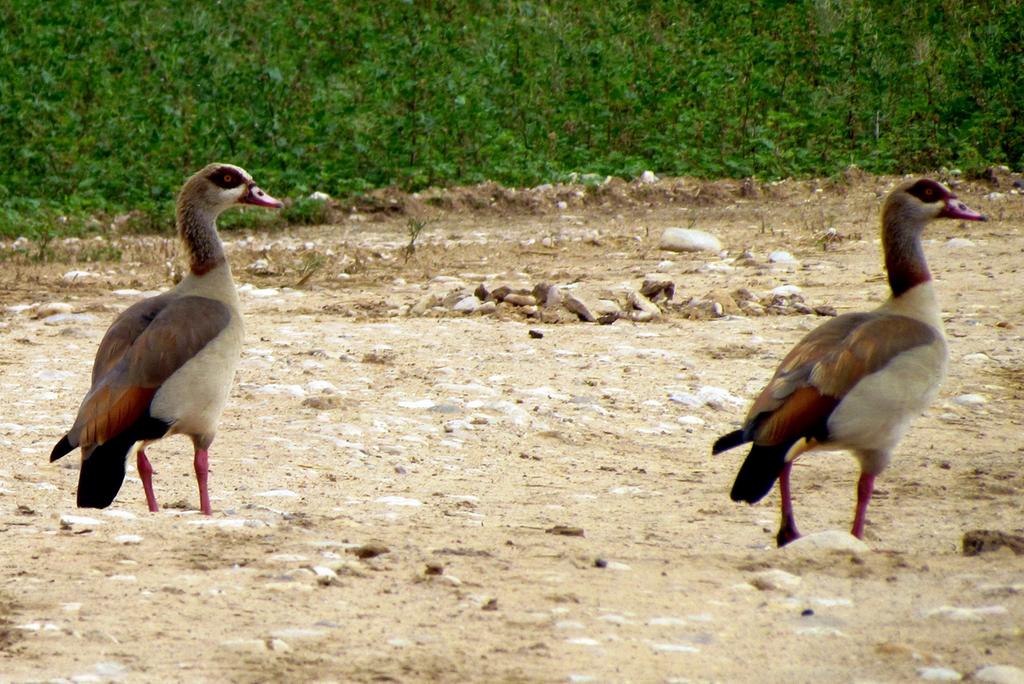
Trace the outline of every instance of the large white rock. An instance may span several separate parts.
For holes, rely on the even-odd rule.
[[[692,229],[676,228],[666,228],[661,236],[660,245],[661,249],[678,252],[712,251],[716,252],[721,251],[722,246],[718,238],[708,232]]]
[[[788,553],[812,553],[820,551],[846,551],[856,553],[868,552],[871,548],[861,540],[844,531],[838,530],[828,530],[803,536],[781,548]]]

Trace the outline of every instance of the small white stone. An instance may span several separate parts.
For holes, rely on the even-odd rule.
[[[72,313],[59,313],[45,317],[43,320],[44,325],[51,326],[55,326],[76,323],[87,323],[95,321],[96,317],[91,314],[82,313],[78,314]]]
[[[1007,607],[998,605],[971,608],[948,606],[941,606],[926,613],[926,617],[941,617],[952,621],[975,622],[982,622],[986,617],[998,615],[1004,615],[1008,613]]]
[[[660,240],[660,249],[677,252],[711,251],[716,252],[721,251],[722,247],[721,243],[717,237],[705,231],[672,227],[664,230]]]
[[[964,394],[956,397],[952,400],[955,404],[963,406],[979,406],[988,402],[988,400],[983,396],[979,394]]]
[[[308,199],[316,201],[327,201],[331,199],[330,195],[324,192],[320,191],[313,191],[308,197]]]
[[[586,637],[578,637],[576,638],[571,638],[566,640],[567,643],[574,645],[589,646],[591,647],[600,645],[599,641],[595,639]]]
[[[62,514],[60,517],[60,521],[62,525],[71,526],[75,525],[86,526],[95,526],[104,524],[104,521],[89,517],[69,514]]]
[[[999,665],[985,667],[974,673],[972,679],[976,681],[985,682],[992,684],[1024,684],[1024,669],[1015,666]]]
[[[135,545],[141,543],[143,536],[136,534],[122,534],[114,537],[114,541],[121,544],[128,545]]]
[[[437,405],[436,402],[430,399],[421,399],[419,400],[405,400],[397,402],[399,407],[410,409],[430,409]]]
[[[121,664],[116,662],[100,662],[95,665],[95,672],[102,677],[115,680],[123,677],[129,673],[128,668]]]
[[[452,310],[465,313],[473,313],[484,303],[474,295],[470,295],[461,299],[453,305]]]
[[[966,249],[975,247],[976,245],[972,240],[965,238],[951,238],[943,245],[948,249]]]
[[[696,647],[688,644],[668,643],[653,643],[651,645],[654,650],[659,652],[678,653],[698,653],[701,651]]]
[[[801,577],[792,574],[780,569],[773,568],[754,573],[750,583],[759,589],[766,591],[773,590],[792,590],[799,586],[802,581]]]
[[[801,288],[795,285],[789,284],[785,284],[774,288],[770,292],[771,295],[789,297],[795,294],[802,292]]]
[[[787,251],[782,250],[778,250],[770,253],[768,257],[768,260],[773,263],[783,263],[788,264],[795,263],[796,261],[795,257]]]
[[[261,639],[239,639],[230,639],[219,642],[221,646],[228,650],[237,652],[258,653],[267,651],[267,644],[265,640]]]
[[[376,503],[378,503],[390,506],[407,507],[418,507],[422,505],[422,502],[416,499],[397,496],[385,496],[375,499]]]
[[[283,498],[296,498],[300,495],[293,491],[285,489],[277,489],[273,490],[269,490],[257,493],[254,495],[260,497]]]
[[[644,184],[651,184],[655,183],[659,180],[657,176],[653,172],[649,170],[645,170],[639,178],[639,181]]]
[[[290,384],[285,384],[269,383],[255,388],[258,393],[274,395],[289,395],[300,399],[306,397],[306,391],[300,385]]]
[[[311,393],[337,394],[339,392],[337,387],[329,381],[323,380],[314,380],[307,383],[306,390]]]
[[[98,277],[97,273],[79,270],[73,270],[67,272],[62,275],[61,280],[66,283],[73,283],[84,282]]]
[[[618,614],[605,614],[598,617],[598,620],[614,624],[622,625],[629,624],[629,620],[623,616]]]
[[[307,639],[317,639],[326,636],[327,632],[321,629],[305,628],[283,628],[271,632],[270,637],[280,639],[292,639],[296,640]]]
[[[338,576],[336,571],[326,566],[319,565],[311,567],[314,573],[318,578],[323,578],[336,579]]]
[[[922,667],[917,670],[918,676],[922,679],[930,681],[958,681],[962,680],[962,675],[958,672],[949,668],[939,667]]]

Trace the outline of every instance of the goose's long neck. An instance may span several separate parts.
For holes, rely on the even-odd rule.
[[[883,220],[882,242],[889,284],[894,298],[898,298],[916,286],[930,282],[931,276],[924,254],[920,236],[924,225],[918,225],[919,219],[913,218],[900,211],[887,212]]]
[[[225,262],[224,250],[216,229],[216,215],[202,210],[187,202],[179,202],[177,209],[177,220],[179,234],[189,254],[191,272],[199,277]]]

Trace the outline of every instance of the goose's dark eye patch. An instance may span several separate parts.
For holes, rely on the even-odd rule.
[[[922,179],[913,185],[907,192],[925,203],[931,203],[945,200],[949,197],[949,193],[943,186],[936,182],[928,179]]]
[[[242,184],[243,180],[241,176],[238,172],[230,168],[222,167],[213,171],[208,178],[212,182],[219,187],[226,189],[235,188]]]

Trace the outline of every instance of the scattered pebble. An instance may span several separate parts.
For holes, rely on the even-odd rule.
[[[774,288],[770,291],[770,294],[776,296],[790,297],[796,294],[800,294],[802,292],[801,288],[795,285],[788,284],[784,285],[781,285]]]
[[[397,496],[385,496],[375,499],[376,503],[378,503],[390,506],[405,507],[418,507],[422,505],[422,502],[416,499]]]
[[[586,637],[577,637],[575,638],[571,638],[566,640],[567,643],[574,645],[588,646],[591,647],[600,645],[599,641],[595,639]]]
[[[785,264],[791,264],[796,262],[795,257],[787,251],[781,250],[770,252],[768,258],[769,262]]]
[[[965,238],[960,238],[952,238],[947,241],[944,246],[948,249],[966,249],[975,247],[976,245],[972,240]]]
[[[983,396],[979,394],[962,394],[964,395],[959,395],[952,400],[956,405],[971,407],[979,406],[985,404],[988,400]]]
[[[452,307],[453,310],[464,313],[472,313],[479,309],[483,302],[479,300],[475,295],[470,295],[458,300]]]
[[[929,681],[959,681],[963,679],[962,674],[949,668],[939,667],[923,667],[918,669],[917,673],[920,678]]]
[[[659,652],[680,653],[699,653],[700,649],[694,646],[688,644],[670,643],[651,643],[652,649]]]
[[[669,394],[670,401],[694,408],[707,407],[717,410],[722,410],[732,406],[741,406],[745,404],[744,400],[722,388],[711,386],[702,386],[694,393],[682,392]]]
[[[49,326],[54,326],[77,323],[86,323],[96,321],[96,316],[85,313],[57,313],[43,318],[43,324]]]
[[[710,233],[700,230],[671,227],[664,230],[661,236],[659,245],[661,249],[677,252],[686,252],[707,251],[718,252],[722,250],[722,245],[718,238]]]
[[[121,544],[128,545],[136,545],[141,543],[143,539],[142,535],[134,534],[122,534],[114,537],[114,541]]]
[[[60,519],[60,523],[62,527],[69,528],[73,526],[94,526],[103,525],[104,521],[95,518],[84,516],[69,514],[61,514]]]
[[[99,276],[99,274],[93,272],[78,270],[73,270],[67,272],[62,275],[61,279],[63,282],[71,284],[83,282],[91,280]]]
[[[780,569],[772,568],[755,573],[750,582],[755,587],[763,591],[772,591],[791,590],[800,585],[802,578]]]
[[[976,681],[985,682],[991,684],[1024,684],[1024,669],[1015,666],[1001,665],[985,666],[973,674],[972,679]]]
[[[1005,606],[997,605],[971,608],[948,606],[941,606],[927,612],[926,617],[941,617],[952,621],[981,622],[987,617],[1007,614],[1008,610]]]

